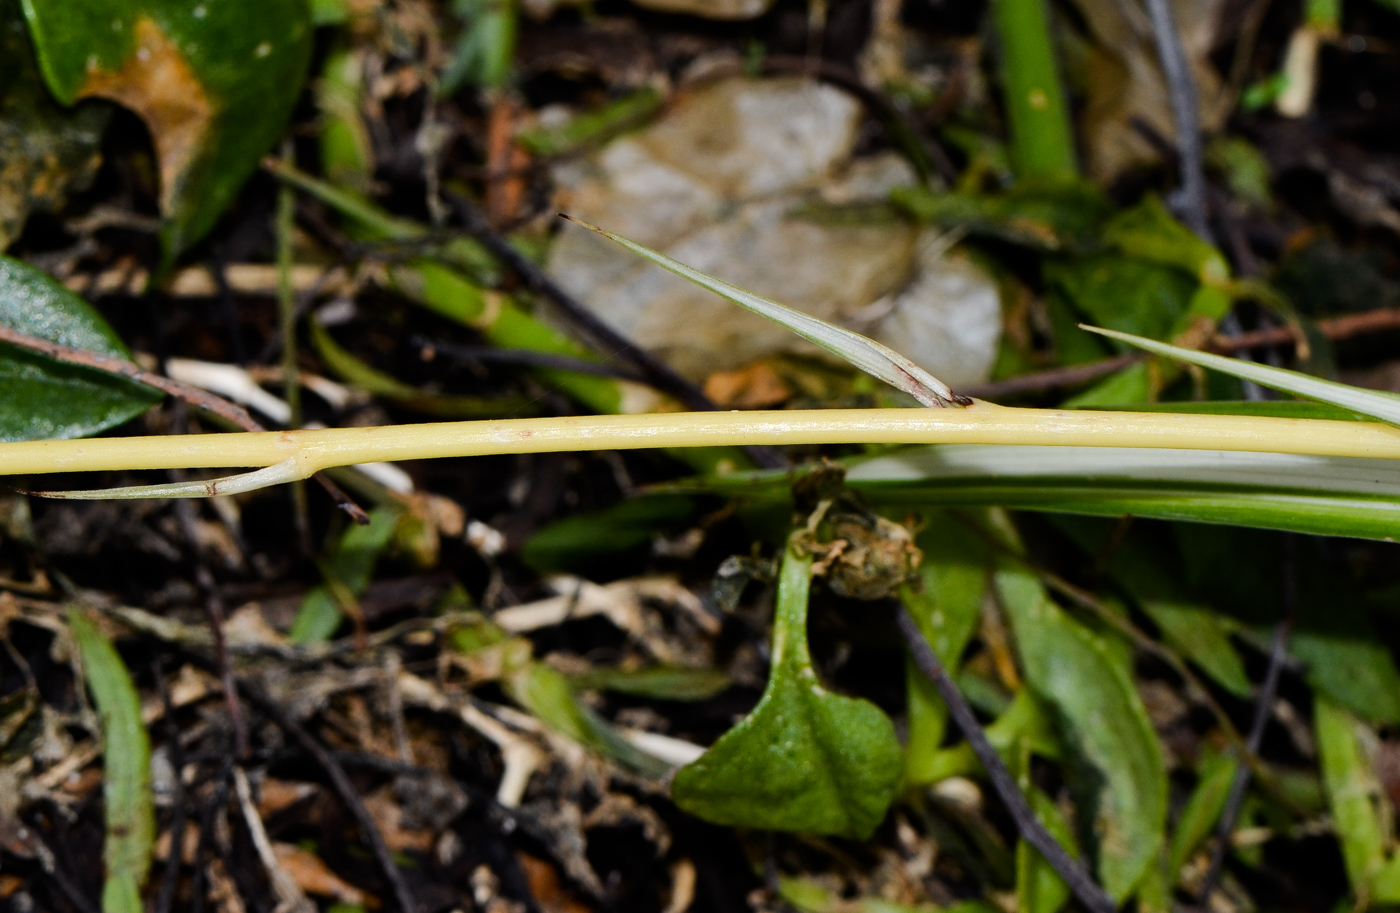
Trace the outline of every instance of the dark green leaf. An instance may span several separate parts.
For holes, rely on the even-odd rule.
[[[1098,246],[1097,234],[1113,210],[1112,204],[1089,182],[1021,180],[1004,195],[988,196],[964,193],[938,193],[918,188],[898,188],[892,195],[893,201],[919,219],[946,229],[962,228],[970,232],[1050,251],[1088,249]]]
[[[1238,696],[1247,698],[1251,692],[1250,683],[1245,673],[1243,663],[1229,639],[1233,627],[1229,620],[1201,605],[1185,602],[1146,599],[1141,602],[1142,609],[1159,627],[1167,643],[1200,667],[1220,685]]]
[[[353,597],[361,596],[371,581],[378,558],[388,545],[402,516],[401,510],[381,506],[371,511],[368,525],[351,525],[340,538],[323,564],[324,573]],[[309,643],[323,641],[332,636],[343,620],[343,612],[330,586],[319,586],[309,592],[304,599],[288,634],[289,640],[294,643]]]
[[[1314,611],[1309,611],[1290,639],[1289,653],[1306,664],[1306,680],[1316,690],[1369,722],[1394,724],[1400,721],[1400,674],[1388,649],[1357,603],[1348,611],[1334,599],[1328,599]]]
[[[1027,683],[1054,708],[1065,739],[1081,767],[1077,779],[1084,809],[1093,819],[1092,830],[1097,840],[1097,868],[1106,890],[1119,902],[1129,896],[1163,846],[1167,807],[1167,781],[1162,751],[1130,674],[1097,636],[1069,617],[1050,600],[1036,577],[1018,568],[997,571],[996,584],[1011,625]]]
[[[718,824],[864,839],[880,823],[900,781],[902,759],[892,722],[870,702],[833,695],[820,686],[807,649],[806,624],[812,560],[787,551],[783,558],[773,633],[772,664],[767,689],[752,713],[719,739],[701,758],[679,771],[672,783],[672,797],[683,810]]]
[[[1065,297],[1077,311],[1099,325],[1145,337],[1165,339],[1188,308],[1197,283],[1190,275],[1176,268],[1112,253],[1070,259],[1047,261],[1043,268],[1046,285]]]
[[[161,170],[161,206],[165,219],[164,239],[168,258],[191,245],[208,231],[284,129],[299,94],[311,51],[311,12],[307,0],[91,0],[73,3],[22,0],[41,68],[54,95],[66,105],[87,97],[110,98],[138,113],[151,132]]]
[[[517,4],[512,0],[454,0],[453,10],[465,25],[452,58],[442,76],[440,90],[443,95],[449,95],[468,85],[489,89],[500,89],[506,85],[514,58],[518,18]]]
[[[104,799],[106,827],[103,856],[106,872],[102,901],[103,913],[144,913],[139,893],[148,873],[154,849],[156,825],[152,787],[150,741],[142,719],[140,697],[117,651],[81,609],[69,610],[69,622],[81,654],[88,688],[96,703],[102,726],[104,749]]]
[[[158,392],[104,372],[59,363],[26,350],[0,343],[0,439],[9,441],[82,437],[110,428],[139,415],[160,399]],[[0,324],[41,339],[128,359],[130,355],[114,332],[88,304],[39,270],[11,258],[0,256]]]
[[[17,0],[0,0],[0,161],[5,165],[0,170],[0,250],[4,250],[20,233],[30,211],[58,209],[70,189],[79,189],[92,179],[101,160],[99,148],[111,111],[110,106],[95,102],[69,111],[56,104],[39,73]]]

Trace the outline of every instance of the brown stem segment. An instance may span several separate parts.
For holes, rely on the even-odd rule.
[[[977,721],[973,710],[922,634],[906,607],[900,604],[897,616],[897,623],[916,666],[933,684],[948,707],[951,716],[984,768],[993,787],[1015,822],[1019,835],[1040,853],[1090,913],[1115,913],[1117,905],[1081,864],[1071,856],[1040,822],[1015,780]]]

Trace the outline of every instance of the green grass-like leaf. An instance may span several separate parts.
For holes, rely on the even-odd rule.
[[[1308,399],[1326,403],[1392,424],[1400,425],[1400,397],[1319,378],[1298,372],[1184,348],[1130,334],[1084,325],[1082,329],[1124,342],[1152,353],[1215,371]]]
[[[88,688],[95,701],[101,721],[104,744],[104,795],[106,827],[103,856],[107,872],[102,899],[103,913],[143,913],[140,891],[151,865],[156,827],[151,777],[151,745],[141,714],[140,697],[117,651],[82,610],[73,607],[67,615],[82,658]]]
[[[995,573],[996,585],[1012,628],[1027,684],[1054,708],[1065,739],[1081,765],[1080,788],[1091,796],[1082,808],[1093,815],[1093,830],[1098,840],[1098,873],[1107,892],[1120,902],[1129,896],[1157,857],[1164,840],[1167,810],[1167,778],[1162,751],[1129,670],[1115,658],[1101,639],[1062,611],[1049,598],[1038,580],[1028,571],[1008,568]]]

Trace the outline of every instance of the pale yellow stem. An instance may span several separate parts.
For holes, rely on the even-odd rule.
[[[1400,459],[1400,428],[1377,423],[1216,415],[1020,409],[980,403],[966,408],[734,412],[614,415],[463,422],[276,432],[0,443],[0,475],[79,471],[268,466],[294,459],[302,477],[323,469],[359,463],[530,452],[752,445],[871,444],[1016,444],[1218,450]]]

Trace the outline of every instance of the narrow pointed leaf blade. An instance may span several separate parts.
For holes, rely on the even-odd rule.
[[[968,405],[970,400],[953,393],[949,387],[906,357],[883,345],[860,334],[818,319],[810,315],[764,298],[709,276],[656,251],[583,221],[566,216],[569,220],[601,234],[653,263],[697,284],[750,311],[778,323],[813,343],[839,356],[861,370],[912,396],[926,406]]]
[[[102,902],[104,913],[141,913],[140,889],[148,874],[154,850],[156,825],[151,774],[151,745],[141,714],[141,701],[127,669],[112,644],[80,609],[69,611],[69,621],[80,652],[89,690],[97,704],[104,740],[104,795],[106,827],[103,855],[106,871]]]
[[[1073,748],[1080,767],[1080,787],[1094,799],[1082,808],[1093,817],[1092,830],[1098,842],[1097,869],[1106,891],[1118,902],[1125,900],[1157,859],[1165,838],[1168,792],[1167,774],[1161,747],[1130,673],[1103,640],[1057,607],[1034,575],[1018,568],[1007,567],[995,573],[995,584],[1014,636],[1027,683],[1033,691],[1055,708],[1062,735]]]
[[[1184,348],[1113,330],[1081,325],[1084,330],[1118,340],[1155,354],[1213,370],[1274,389],[1337,406],[1393,424],[1400,425],[1400,397],[1325,380],[1298,372]]]

